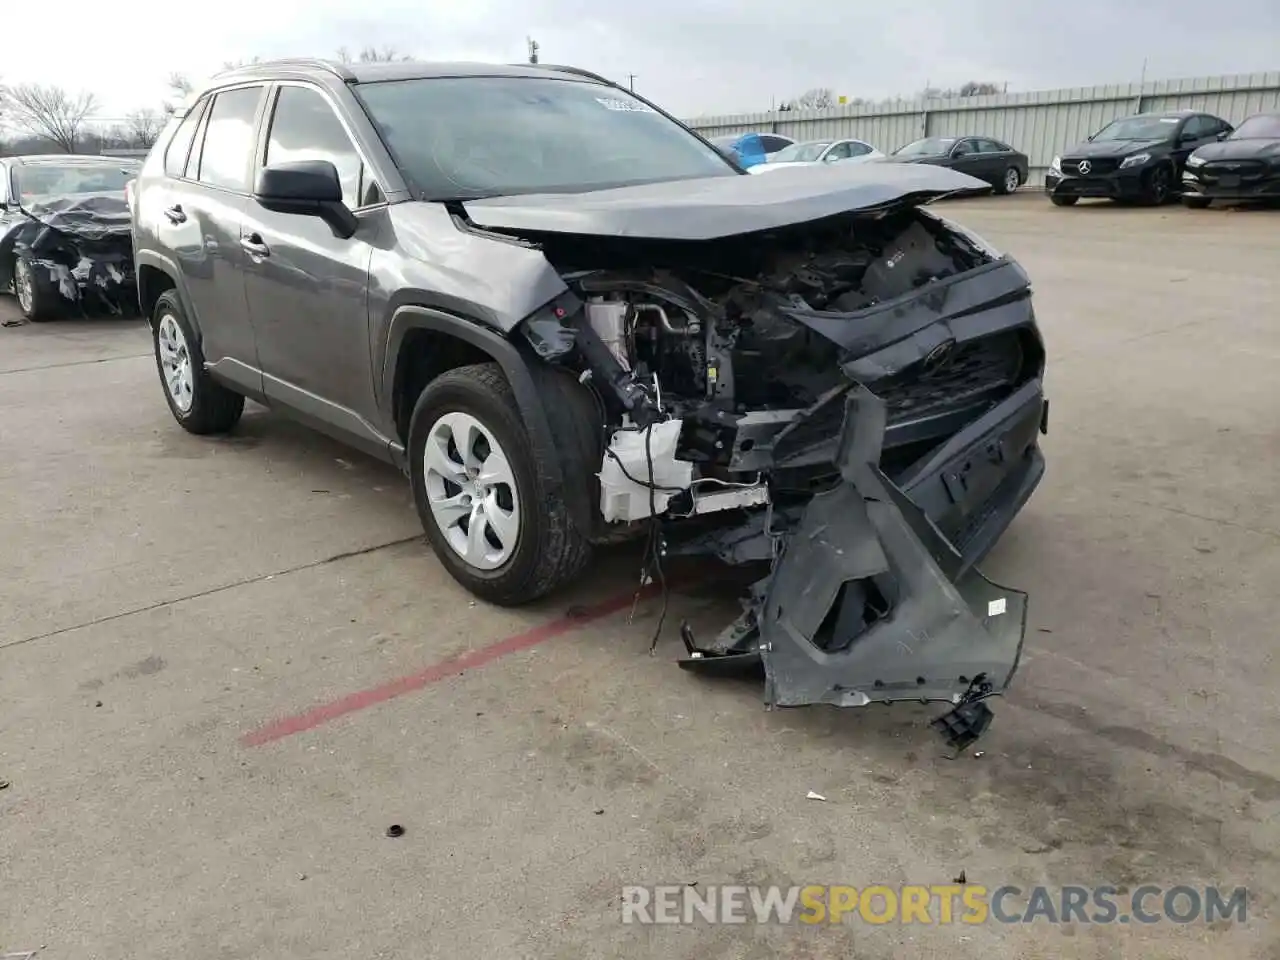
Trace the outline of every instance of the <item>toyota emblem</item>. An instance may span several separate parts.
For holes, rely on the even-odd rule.
[[[955,339],[951,338],[940,343],[931,350],[925,357],[922,363],[923,371],[927,374],[934,373],[946,366],[950,359],[952,351],[956,345]]]
[[[1078,167],[1079,172],[1086,175],[1091,172],[1092,166],[1090,160],[1082,160]]]

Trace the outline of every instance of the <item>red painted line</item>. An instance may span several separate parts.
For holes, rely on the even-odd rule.
[[[632,604],[636,592],[631,591],[591,606],[574,608],[564,616],[457,657],[438,662],[416,673],[318,705],[298,714],[281,718],[250,731],[240,738],[241,745],[249,747],[261,746],[320,726],[334,720],[424,688],[439,681],[485,665],[509,654],[528,649],[618,612]],[[658,593],[656,585],[650,585],[641,592],[642,598]]]

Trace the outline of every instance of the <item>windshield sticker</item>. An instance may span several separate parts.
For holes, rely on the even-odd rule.
[[[633,101],[616,98],[596,97],[597,102],[607,109],[616,112],[656,113],[651,107],[639,101]]]

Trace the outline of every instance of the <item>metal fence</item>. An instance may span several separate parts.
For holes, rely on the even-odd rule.
[[[1055,153],[1083,140],[1111,120],[1134,113],[1196,108],[1237,124],[1250,114],[1265,110],[1280,110],[1280,72],[1270,72],[947,99],[908,101],[842,106],[823,110],[698,117],[685,122],[707,137],[752,131],[780,133],[798,140],[851,137],[864,140],[887,152],[925,136],[983,135],[1007,142],[1029,155],[1032,183],[1039,184]]]

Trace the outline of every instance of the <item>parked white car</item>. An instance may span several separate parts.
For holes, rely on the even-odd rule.
[[[750,172],[755,174],[788,167],[813,166],[830,163],[856,163],[885,158],[885,154],[863,141],[852,139],[836,140],[816,140],[796,143],[768,156],[767,162],[750,168]]]

